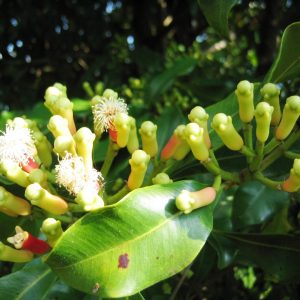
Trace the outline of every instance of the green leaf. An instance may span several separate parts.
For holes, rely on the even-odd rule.
[[[161,94],[171,87],[175,79],[178,77],[189,74],[193,70],[197,64],[197,60],[190,57],[185,57],[177,60],[172,66],[153,78],[148,84],[145,88],[145,97],[150,101],[154,100],[157,96]]]
[[[56,278],[55,274],[51,270],[47,265],[43,263],[39,260],[34,260],[19,271],[3,277],[0,280],[0,291],[1,299],[27,300],[38,299],[42,299],[47,292],[50,287],[54,282]]]
[[[229,13],[232,8],[238,1],[236,0],[198,0],[198,3],[206,19],[210,26],[214,28],[220,35],[224,36],[228,36],[228,19]]]
[[[86,215],[69,228],[53,249],[46,261],[55,272],[69,285],[85,292],[99,294],[104,297],[122,297],[134,294],[153,284],[171,276],[185,268],[197,255],[202,248],[212,228],[212,215],[213,205],[196,210],[186,215],[176,209],[174,200],[182,189],[195,190],[202,189],[203,185],[194,181],[182,181],[166,185],[156,185],[136,190],[130,193],[116,204]],[[99,290],[94,289],[99,285]]]
[[[36,121],[39,126],[45,126],[48,122],[51,116],[51,114],[48,109],[44,106],[43,102],[40,102],[35,105],[29,110],[25,112],[26,117],[27,117],[35,121]]]
[[[69,299],[76,300],[82,300],[85,294],[82,293],[70,287],[64,283],[60,280],[57,280],[52,286],[45,297],[44,296],[43,300],[71,300]],[[96,299],[99,300],[99,297]]]
[[[296,22],[289,25],[285,30],[282,37],[279,53],[269,72],[264,81],[267,82],[275,82],[273,83],[283,82],[289,79],[292,79],[300,75],[300,22]]]
[[[277,191],[270,188],[257,181],[250,181],[245,183],[240,186],[235,194],[233,205],[232,217],[235,228],[242,228],[251,225],[259,224],[267,220],[281,209],[288,203],[289,195],[287,192]]]
[[[73,111],[76,112],[84,112],[91,111],[91,106],[90,101],[84,99],[76,98],[71,99],[74,106],[73,107]]]
[[[101,140],[97,139],[94,141],[93,154],[93,159],[94,163],[98,163],[99,162],[104,161],[104,158],[105,160],[108,144],[108,139]]]
[[[299,283],[300,279],[300,272],[299,268],[300,260],[300,236],[284,235],[278,235],[234,233],[215,230],[213,232],[213,237],[220,242],[223,240],[230,244],[229,248],[234,248],[237,252],[235,258],[235,262],[248,265],[249,264],[262,268],[272,280],[277,281],[294,282]],[[223,244],[224,249],[227,247]]]

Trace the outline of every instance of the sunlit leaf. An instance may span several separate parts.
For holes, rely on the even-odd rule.
[[[183,181],[162,186],[157,185],[144,188],[133,191],[116,204],[87,215],[78,221],[68,229],[50,254],[46,261],[57,274],[67,283],[75,288],[91,294],[95,293],[105,297],[121,297],[134,294],[157,282],[169,277],[185,268],[197,255],[203,246],[212,228],[212,205],[196,210],[186,216],[176,209],[174,200],[182,189],[197,190],[203,187],[203,185],[192,181]]]

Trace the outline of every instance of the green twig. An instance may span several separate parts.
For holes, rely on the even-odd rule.
[[[215,156],[214,151],[215,150],[211,149],[209,151],[209,156],[211,159],[215,164],[215,165],[219,166],[218,160],[217,160]]]
[[[257,154],[255,158],[250,165],[250,169],[251,171],[255,171],[255,170],[259,169],[259,167],[263,159],[264,155],[264,143],[261,142],[257,140],[256,145],[256,154]]]
[[[176,296],[181,287],[184,282],[184,281],[188,275],[190,269],[192,265],[191,263],[183,272],[182,276],[179,281],[174,290],[171,296],[170,295],[170,300],[172,300],[176,299]]]
[[[251,161],[255,156],[255,152],[246,146],[245,145],[241,148],[240,153],[244,154],[247,158],[247,160]]]
[[[108,196],[106,199],[106,204],[108,205],[113,204],[117,202],[122,199],[125,195],[127,195],[130,191],[127,185],[128,184],[124,185],[122,189],[121,189],[115,194],[111,196]]]
[[[117,156],[119,149],[118,145],[109,139],[109,143],[108,146],[107,151],[104,162],[100,171],[103,177],[106,177],[109,171],[115,157]]]
[[[281,156],[283,155],[285,151],[289,149],[300,137],[300,131],[299,129],[295,131],[284,141],[280,143],[282,144],[279,146],[270,153],[263,161],[260,168],[261,171],[265,170],[268,167]]]
[[[222,179],[221,175],[217,175],[216,177],[215,175],[214,181],[212,187],[218,192],[220,188],[222,183]]]
[[[269,153],[273,150],[282,143],[281,142],[281,141],[276,139],[275,137],[265,146],[264,151],[264,155],[268,154]]]
[[[243,133],[245,145],[248,149],[252,151],[253,149],[252,132],[252,125],[249,123],[244,123],[243,126]],[[248,163],[252,163],[251,162],[253,159],[253,157],[249,155],[247,155],[246,154]]]
[[[290,159],[300,159],[300,153],[296,153],[291,151],[285,151],[284,154],[284,156]]]
[[[276,190],[281,190],[281,186],[282,182],[280,181],[274,181],[264,176],[261,172],[258,172],[254,174],[254,178],[258,180],[267,186]]]
[[[201,162],[206,169],[211,173],[214,175],[220,175],[222,179],[231,181],[239,183],[240,181],[238,174],[234,172],[228,172],[223,170],[219,167],[211,160],[206,160],[208,161]]]

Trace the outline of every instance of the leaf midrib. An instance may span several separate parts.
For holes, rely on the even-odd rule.
[[[278,80],[283,77],[284,77],[285,74],[300,60],[300,55],[285,69],[286,70],[282,72],[277,78],[278,79],[274,79],[275,84],[276,83],[281,81]],[[273,75],[274,71],[273,73],[272,71],[272,77]]]
[[[277,246],[270,244],[259,242],[251,241],[244,238],[238,237],[233,235],[229,233],[224,232],[220,230],[214,230],[212,231],[223,236],[226,236],[227,238],[243,242],[249,244],[270,248],[278,250],[285,250],[295,252],[300,252],[300,249],[293,248],[281,246]]]
[[[19,294],[18,295],[15,299],[15,300],[19,300],[22,299],[23,295],[25,295],[29,289],[31,289],[37,282],[41,280],[51,272],[51,270],[49,269],[47,270],[40,276],[32,282]]]
[[[94,255],[81,260],[66,266],[60,267],[56,267],[52,269],[58,270],[61,270],[70,268],[82,263],[103,255],[113,251],[127,244],[129,244],[141,239],[153,232],[157,231],[158,230],[163,226],[169,222],[173,220],[183,214],[182,212],[178,212],[175,214],[170,218],[159,224],[150,230],[145,232],[142,234],[128,241],[126,241],[113,247],[101,252]]]

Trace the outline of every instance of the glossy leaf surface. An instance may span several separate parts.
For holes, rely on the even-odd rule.
[[[282,37],[280,48],[278,55],[269,72],[265,80],[267,82],[275,82],[273,83],[283,82],[289,79],[292,79],[300,75],[300,22],[296,22],[288,26],[285,30]]]
[[[251,225],[259,224],[265,221],[281,209],[288,203],[288,193],[274,190],[256,181],[250,181],[240,186],[235,194],[233,205],[233,209],[232,214],[234,224],[236,228],[240,228]]]
[[[50,286],[55,282],[56,276],[47,265],[43,263],[39,260],[34,260],[19,271],[3,277],[0,280],[0,295],[1,299],[27,300],[38,299],[42,299],[47,293]]]
[[[121,297],[134,294],[157,282],[169,277],[185,268],[197,255],[203,246],[212,228],[212,205],[196,210],[186,216],[177,210],[174,203],[174,199],[182,189],[195,190],[201,189],[203,185],[193,181],[182,181],[171,184],[151,186],[133,191],[116,204],[85,216],[68,229],[50,254],[46,261],[51,267],[65,282],[73,287],[88,293],[94,293],[106,297]],[[99,287],[98,291],[95,287]]]
[[[227,254],[230,259],[243,264],[251,264],[262,268],[269,276],[272,280],[279,281],[299,282],[300,246],[300,237],[290,235],[262,234],[257,234],[237,233],[214,230],[212,237],[217,240],[223,251],[217,251],[223,255]]]
[[[232,8],[237,2],[237,0],[225,0],[227,1],[219,0],[198,0],[198,3],[206,19],[210,26],[212,26],[220,35],[227,36],[228,34],[228,19],[229,13]]]

